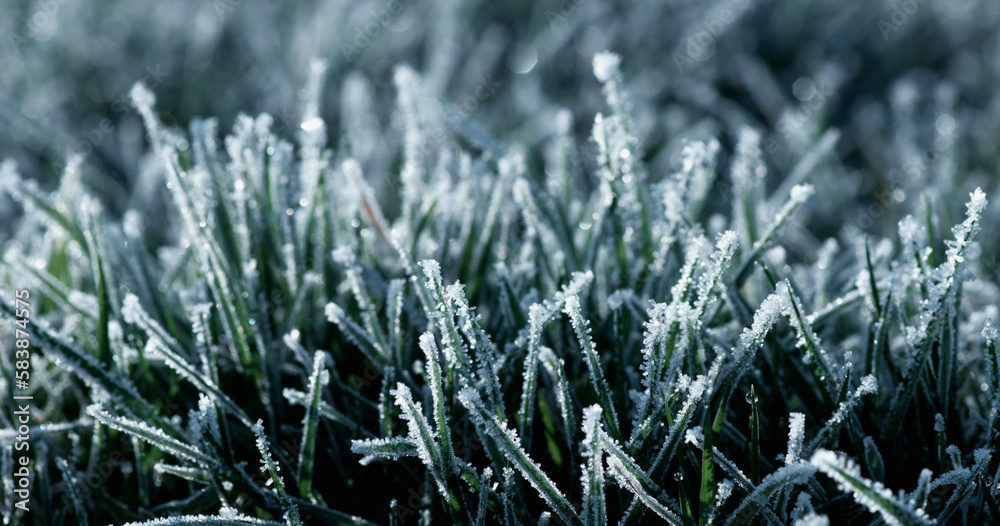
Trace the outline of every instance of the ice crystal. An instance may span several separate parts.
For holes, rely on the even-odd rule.
[[[102,424],[119,431],[124,432],[143,440],[180,459],[212,466],[217,463],[216,459],[210,457],[196,447],[182,442],[171,436],[165,431],[143,422],[136,421],[130,418],[114,416],[109,413],[100,405],[95,404],[87,408],[87,414]]]
[[[618,55],[607,51],[603,51],[594,55],[593,62],[593,66],[594,74],[600,82],[606,82],[610,80],[615,76],[620,74],[619,67],[621,59]]]
[[[801,413],[796,413],[792,412],[789,417],[789,432],[787,452],[785,456],[785,464],[790,465],[798,460],[802,451],[804,436],[804,432],[805,416]]]
[[[257,2],[193,7],[183,0],[156,17],[185,24],[132,24],[150,13],[118,2],[27,2],[31,10],[0,8],[12,52],[0,57],[0,142],[11,159],[0,161],[0,339],[21,345],[1,357],[0,392],[32,398],[31,420],[0,414],[1,521],[175,524],[373,524],[334,508],[355,509],[377,522],[481,524],[643,524],[659,517],[672,524],[827,524],[863,520],[909,524],[985,523],[993,519],[1000,412],[995,235],[986,195],[997,183],[975,167],[993,165],[997,97],[983,85],[998,69],[990,51],[970,69],[969,43],[991,42],[993,11],[936,4],[905,15],[941,23],[899,24],[899,9],[874,14],[880,38],[841,38],[827,54],[839,22],[787,5],[777,18],[802,22],[793,46],[746,2],[655,4],[620,10],[572,0],[546,12],[500,3],[471,25],[484,6],[445,0],[422,6],[349,2],[274,11]],[[16,467],[25,429],[31,436],[32,515],[18,512]],[[221,55],[283,66],[244,72],[247,81],[219,86],[227,71],[205,66]],[[900,68],[859,80],[853,58],[892,51]],[[732,404],[751,384],[758,395],[751,430]],[[788,437],[775,461],[774,443],[754,452],[739,437]],[[129,484],[90,484],[110,459]],[[98,31],[54,30],[66,21],[111,21]],[[927,53],[927,41],[952,43],[955,53]],[[222,114],[230,131],[215,118],[190,118],[191,111]],[[676,35],[665,55],[661,47],[653,35]],[[908,487],[897,466],[920,474]],[[257,444],[261,472],[245,448]],[[232,104],[254,100],[253,116]]]
[[[606,507],[605,503],[603,451],[599,434],[602,409],[598,404],[585,409],[583,422],[584,440],[581,453],[586,463],[581,468],[581,480],[583,488],[583,510],[585,524],[601,525],[606,523]]]
[[[934,523],[922,509],[914,507],[895,498],[891,491],[878,482],[873,482],[861,476],[859,467],[853,461],[831,451],[820,449],[813,454],[810,463],[818,469],[836,481],[841,489],[851,494],[854,499],[873,513],[879,513],[888,525],[913,524],[930,525]]]
[[[814,512],[810,512],[795,521],[794,526],[829,526],[830,522],[827,516],[817,514]]]
[[[495,416],[484,410],[479,394],[472,387],[465,387],[459,394],[460,401],[469,411],[481,437],[492,441],[508,461],[517,467],[523,477],[538,491],[541,496],[560,516],[568,524],[580,524],[580,519],[567,500],[563,493],[558,490],[550,478],[542,472],[538,464],[532,460],[522,448],[518,436],[501,422],[497,421]]]
[[[741,362],[747,354],[752,354],[762,343],[767,333],[778,320],[782,313],[784,306],[784,302],[780,295],[770,294],[761,304],[753,316],[753,324],[741,333],[738,346],[734,348],[734,357],[737,362]]]
[[[998,331],[997,327],[993,324],[991,320],[987,319],[987,320],[982,331],[982,337],[990,343],[994,343],[1000,336],[1000,331]]]
[[[784,488],[797,484],[807,483],[817,469],[814,465],[803,461],[799,461],[780,468],[763,479],[749,496],[743,500],[732,516],[731,523],[741,523],[753,518],[761,509],[766,507],[767,503],[775,493]]]

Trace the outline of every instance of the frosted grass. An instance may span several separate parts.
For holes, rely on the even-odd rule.
[[[660,520],[673,524],[836,524],[849,520],[910,524],[993,521],[1000,414],[1000,363],[996,353],[998,301],[989,233],[996,225],[986,198],[991,181],[971,168],[985,156],[959,105],[969,87],[904,78],[851,129],[827,129],[829,98],[850,96],[836,82],[848,70],[820,63],[816,79],[796,79],[789,95],[759,59],[721,41],[695,75],[659,77],[627,46],[582,57],[594,75],[579,105],[560,106],[545,79],[560,46],[593,43],[592,5],[548,21],[545,35],[508,34],[491,26],[475,38],[456,21],[463,11],[438,7],[396,13],[366,55],[379,56],[405,42],[429,53],[426,72],[387,56],[375,72],[363,63],[353,70],[335,57],[301,64],[300,112],[237,116],[223,138],[217,119],[196,120],[186,134],[166,118],[172,87],[137,83],[129,95],[148,134],[149,156],[134,146],[122,187],[135,195],[116,201],[119,188],[93,188],[95,163],[115,155],[70,155],[54,190],[9,162],[0,165],[0,190],[26,215],[3,248],[0,282],[38,295],[30,326],[16,326],[18,306],[3,295],[1,337],[23,330],[37,350],[30,359],[40,419],[29,426],[38,454],[32,473],[56,523],[203,524],[367,524],[354,510],[375,521],[472,524],[636,524]],[[640,17],[613,13],[622,29],[709,19],[717,6],[688,6],[675,13],[661,6]],[[77,494],[124,436],[121,497],[96,488],[91,499]],[[13,510],[14,418],[0,415],[5,522],[25,520]],[[545,72],[506,77],[489,105],[469,74],[517,68]],[[878,159],[873,193],[866,196],[841,158],[848,144],[852,159]],[[714,75],[738,60],[741,81],[719,92]],[[928,131],[950,145],[914,166]],[[421,41],[426,18],[448,27],[441,40]],[[0,358],[5,393],[17,368],[8,353]],[[748,429],[742,392],[758,394]],[[976,129],[991,129],[991,113],[973,111]],[[363,3],[343,13],[350,24],[370,6]],[[798,102],[812,113],[788,128]],[[844,219],[841,208],[854,202],[863,216]],[[130,137],[132,124],[121,120],[115,141]],[[745,89],[752,112],[731,97]],[[0,111],[16,127],[21,109]],[[868,128],[884,117],[889,136]],[[574,65],[559,74],[588,77]],[[965,217],[955,204],[968,193]]]

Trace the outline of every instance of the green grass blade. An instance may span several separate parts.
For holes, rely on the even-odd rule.
[[[573,526],[582,526],[583,522],[563,493],[558,490],[553,482],[528,455],[521,446],[517,435],[496,419],[495,415],[483,406],[479,394],[470,386],[460,392],[459,398],[471,415],[481,439],[493,441],[507,460],[517,467],[521,474],[539,493],[546,502],[559,516],[566,523]]]
[[[855,500],[873,513],[879,513],[888,524],[898,524],[904,526],[929,526],[935,524],[922,509],[915,508],[895,498],[890,490],[886,489],[881,483],[870,481],[861,476],[859,468],[849,459],[827,450],[820,449],[813,454],[810,463],[838,483],[841,489],[851,494]]]
[[[758,413],[758,398],[755,391],[755,387],[751,385],[749,400],[751,405],[750,430],[750,477],[752,482],[758,486],[761,482],[760,459],[760,421]]]
[[[296,477],[300,494],[314,501],[318,498],[313,491],[312,484],[316,439],[319,417],[319,409],[323,387],[329,383],[329,373],[325,367],[325,352],[317,351],[314,356],[313,371],[309,381],[309,390],[307,394],[309,401],[303,421],[302,444],[299,452],[298,469]]]
[[[588,369],[591,383],[600,404],[604,410],[604,420],[609,426],[612,435],[617,439],[621,439],[617,414],[611,396],[610,389],[603,375],[603,369],[591,335],[591,330],[589,321],[583,318],[580,307],[580,300],[578,296],[573,295],[566,297],[565,306],[565,311],[570,320],[575,332]]]

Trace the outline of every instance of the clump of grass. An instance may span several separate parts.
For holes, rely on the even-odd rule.
[[[289,524],[454,523],[674,524],[829,523],[882,520],[890,525],[996,521],[1000,380],[989,294],[967,294],[987,199],[979,187],[970,193],[963,219],[944,237],[933,206],[899,224],[899,237],[871,241],[850,228],[827,240],[810,240],[807,217],[815,186],[801,180],[768,196],[759,133],[747,128],[739,134],[729,174],[731,211],[704,205],[716,196],[718,141],[688,143],[678,171],[656,182],[647,169],[618,55],[600,52],[593,63],[610,111],[594,120],[596,185],[559,157],[546,175],[478,126],[465,150],[446,149],[428,130],[446,117],[440,107],[418,103],[425,80],[405,65],[395,71],[404,140],[395,213],[387,214],[357,158],[328,148],[317,99],[325,67],[315,66],[298,149],[274,132],[271,116],[240,116],[220,149],[215,121],[198,121],[184,134],[159,122],[153,92],[138,84],[130,95],[147,129],[161,177],[173,200],[167,244],[153,248],[143,237],[140,211],[116,218],[84,190],[45,192],[25,180],[4,183],[27,211],[20,238],[35,240],[26,246],[6,245],[2,269],[5,286],[31,289],[38,300],[30,332],[35,348],[32,391],[38,410],[32,429],[36,499],[30,516],[13,507],[12,486],[4,484],[4,519],[49,524]],[[13,420],[3,414],[4,476],[12,472]],[[5,394],[12,365],[9,352],[0,358]],[[16,311],[5,293],[1,308],[10,320]]]

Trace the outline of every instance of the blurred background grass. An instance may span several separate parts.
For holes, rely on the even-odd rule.
[[[573,112],[580,186],[594,185],[593,148],[588,139],[594,115],[603,108],[600,88],[590,71],[592,54],[606,48],[621,54],[637,129],[654,183],[676,168],[684,140],[717,137],[723,145],[720,167],[726,167],[740,126],[748,125],[762,131],[769,189],[777,187],[827,134],[833,146],[805,176],[823,196],[808,207],[812,246],[846,228],[891,237],[899,219],[929,204],[943,225],[960,222],[967,193],[977,186],[992,194],[997,187],[1000,100],[994,87],[1000,82],[1000,4],[987,1],[774,2],[765,0],[618,2],[568,0],[540,2],[310,1],[286,5],[254,0],[183,1],[149,4],[110,0],[10,0],[0,5],[0,158],[15,163],[21,174],[53,189],[72,154],[85,155],[81,179],[115,216],[132,207],[163,218],[169,201],[156,161],[147,159],[148,139],[127,94],[133,84],[142,80],[157,94],[157,111],[164,124],[186,129],[194,118],[216,116],[225,132],[239,113],[274,115],[276,132],[292,140],[302,119],[310,60],[320,57],[330,66],[320,108],[331,146],[358,159],[391,217],[398,212],[390,192],[380,192],[398,181],[402,138],[391,71],[403,62],[422,72],[429,95],[452,105],[505,145],[523,150],[530,171],[541,179],[561,108]],[[983,236],[983,257],[971,265],[978,276],[995,281],[1000,270],[995,236]],[[0,239],[8,238],[21,210],[0,196]],[[726,214],[728,181],[723,176],[708,210]],[[368,136],[350,136],[352,127]]]

